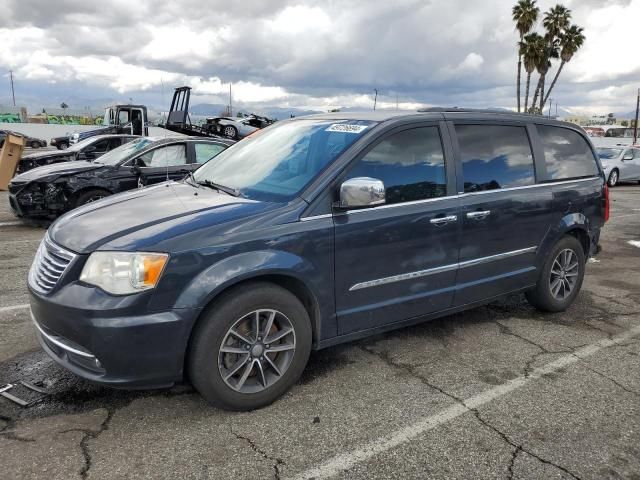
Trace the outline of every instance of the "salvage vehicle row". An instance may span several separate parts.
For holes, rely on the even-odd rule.
[[[105,153],[126,143],[137,137],[129,135],[99,135],[87,139],[75,144],[71,147],[63,150],[53,151],[39,152],[23,155],[18,163],[16,173],[20,174],[37,167],[63,162],[79,160],[93,160],[98,158]]]
[[[54,218],[71,209],[116,193],[169,180],[178,180],[190,173],[228,147],[234,142],[193,137],[175,137],[163,138],[139,137],[96,158],[56,163],[30,170],[14,177],[9,185],[9,199],[11,208],[18,217]],[[124,136],[101,136],[90,138],[62,152],[62,156],[80,146],[97,142],[132,139]]]

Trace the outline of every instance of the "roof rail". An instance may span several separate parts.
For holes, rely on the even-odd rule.
[[[465,113],[492,113],[496,114],[517,115],[540,116],[540,114],[526,113],[520,113],[504,109],[484,109],[472,108],[450,107],[430,107],[426,108],[421,108],[417,110],[420,113],[454,113],[458,112]]]

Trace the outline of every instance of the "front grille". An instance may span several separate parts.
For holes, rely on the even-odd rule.
[[[29,281],[32,288],[40,293],[47,294],[53,289],[76,255],[54,244],[49,238],[48,233],[41,243],[36,254],[29,275]]]

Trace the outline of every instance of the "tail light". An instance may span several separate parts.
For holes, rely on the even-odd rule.
[[[609,188],[607,184],[605,182],[604,189],[604,220],[606,223],[609,219],[610,215],[610,199]]]

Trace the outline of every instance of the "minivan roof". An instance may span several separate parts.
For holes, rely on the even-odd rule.
[[[474,119],[480,119],[485,116],[488,117],[499,117],[503,120],[535,121],[537,123],[544,123],[567,126],[577,130],[582,130],[581,127],[571,123],[554,119],[543,115],[513,112],[509,110],[489,109],[480,109],[449,107],[433,107],[416,110],[408,110],[400,111],[392,110],[358,111],[335,112],[298,117],[296,118],[310,118],[332,120],[366,120],[379,122],[383,122],[394,119],[406,119],[424,117],[433,121],[434,117],[451,120],[462,117],[470,117]]]

